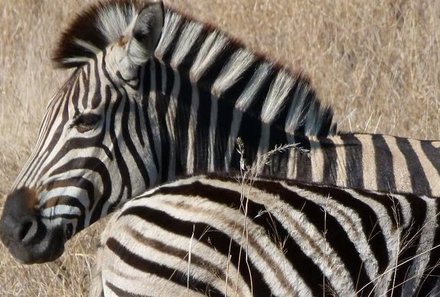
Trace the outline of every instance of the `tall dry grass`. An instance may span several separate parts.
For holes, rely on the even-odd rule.
[[[212,22],[241,39],[249,46],[302,70],[309,75],[321,98],[335,108],[337,121],[344,130],[376,132],[419,138],[440,138],[440,66],[440,1],[385,0],[380,2],[366,1],[244,0],[169,0],[175,5],[200,19]],[[69,19],[91,0],[0,0],[0,197],[5,195],[26,159],[35,140],[39,123],[46,104],[69,72],[51,69],[50,53],[61,30]],[[52,264],[25,266],[16,263],[1,245],[0,250],[0,296],[85,296],[92,251],[99,225],[76,237],[69,243],[65,256]]]

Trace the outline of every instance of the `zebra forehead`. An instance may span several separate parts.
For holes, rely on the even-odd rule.
[[[53,60],[58,67],[63,68],[70,68],[80,66],[84,64],[91,58],[111,44],[118,41],[126,32],[130,28],[138,13],[146,4],[156,2],[154,1],[130,0],[111,0],[109,1],[102,1],[86,9],[75,18],[62,35],[54,52],[53,56]]]

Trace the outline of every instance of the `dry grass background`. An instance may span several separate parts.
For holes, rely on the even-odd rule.
[[[440,1],[393,0],[371,1],[355,0],[351,1],[257,0],[169,0],[175,5],[200,19],[212,22],[241,39],[251,47],[302,70],[309,75],[321,98],[335,108],[337,120],[343,130],[377,132],[416,138],[440,139]],[[89,0],[0,0],[0,206],[17,173],[30,153],[46,104],[68,73],[50,68],[50,53],[61,30],[80,8],[93,1]],[[97,225],[71,240],[63,257],[55,262],[43,265],[25,266],[16,263],[0,244],[0,296],[86,296],[93,248],[101,226]]]

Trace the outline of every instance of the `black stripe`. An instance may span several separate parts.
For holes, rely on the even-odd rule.
[[[290,150],[291,150],[296,148],[288,148],[290,149],[283,150],[275,154],[268,160],[269,162],[267,166],[265,166],[264,174],[270,176],[282,178],[286,178],[287,174],[287,165],[288,163]],[[286,133],[278,128],[274,125],[270,125],[269,150],[273,150],[275,147],[279,147],[288,144],[288,139],[287,141]]]
[[[363,149],[362,142],[356,137],[352,134],[340,134],[339,137],[343,143],[343,147],[345,152],[346,166],[345,170],[347,179],[346,178],[346,183],[347,187],[360,189],[364,188],[364,179],[363,172],[364,174],[363,161]]]
[[[172,91],[172,87],[174,82],[174,75],[171,69],[166,69],[166,81],[162,81],[162,68],[160,63],[158,61],[157,66],[158,64],[156,75],[157,88],[156,89],[156,108],[158,120],[158,125],[160,133],[161,145],[161,151],[162,153],[160,163],[161,161],[160,171],[161,177],[160,181],[167,181],[168,179],[169,160],[170,150],[170,137],[166,122],[167,113],[170,101],[170,95]],[[166,86],[165,95],[162,91],[164,84]]]
[[[389,191],[394,192],[396,191],[395,176],[394,177],[395,171],[393,161],[393,155],[386,142],[383,136],[378,134],[373,134],[372,137],[373,146],[375,150],[375,158],[376,172],[377,190],[384,191]]]
[[[80,79],[83,85],[82,90],[83,94],[82,99],[83,108],[86,109],[90,100],[90,107],[94,109],[101,103],[100,96],[100,89],[101,83],[99,75],[97,71],[97,67],[98,67],[96,63],[92,64],[86,63],[82,69]],[[91,69],[93,65],[95,73],[94,85],[95,91],[92,97],[89,93],[90,87],[90,83],[92,79],[91,76]],[[78,82],[77,86],[79,87],[80,85]],[[77,94],[73,96],[78,96]]]
[[[69,107],[73,102],[71,104],[70,100],[74,101],[75,98],[72,98],[72,93],[76,84],[78,83],[78,78],[81,72],[75,72],[72,76],[68,83],[67,82],[63,91],[63,98],[60,98],[60,103],[54,112],[50,122],[48,125],[49,128],[42,142],[43,145],[48,141],[46,149],[43,153],[51,153],[54,147],[56,147],[57,142],[58,142],[63,131],[64,125],[69,121],[68,110],[69,112]],[[58,118],[61,113],[62,118],[61,123],[57,128],[54,124]],[[51,129],[55,128],[55,132],[50,139],[48,137]],[[45,160],[41,160],[37,163],[43,162]],[[42,158],[42,154],[39,157],[40,160]],[[75,107],[78,105],[74,105]]]
[[[241,138],[244,145],[244,159],[247,165],[251,165],[255,162],[258,150],[261,134],[262,122],[256,120],[247,113],[243,113],[241,122],[239,130],[237,137]],[[240,156],[238,152],[238,145],[233,151],[231,163],[231,168],[239,170],[240,168]]]
[[[426,156],[437,171],[440,176],[440,143],[437,141],[434,142],[438,144],[437,145],[433,145],[434,141],[421,141],[421,146]]]
[[[222,104],[227,104],[232,107],[235,107],[236,102],[243,93],[247,88],[251,82],[257,68],[263,61],[255,61],[241,73],[238,79],[222,93],[219,100],[220,100]],[[258,118],[258,115],[255,117]],[[237,65],[234,66],[237,67]]]
[[[91,215],[92,218],[90,224],[101,218],[101,214],[102,206],[107,203],[110,197],[112,190],[112,184],[110,176],[108,171],[104,163],[100,160],[96,158],[77,158],[71,160],[62,166],[57,168],[52,172],[52,176],[79,168],[85,170],[89,170],[97,173],[102,181],[103,187],[103,191],[100,197],[94,197],[97,198],[97,204]],[[80,231],[79,227],[77,231]]]
[[[176,46],[184,28],[187,21],[183,19],[181,19],[182,21],[180,22],[178,27],[168,46],[163,53],[161,60],[166,63],[164,64],[170,65],[171,59],[174,54],[175,54]],[[170,35],[171,32],[167,32],[168,35]]]
[[[196,140],[194,150],[195,154],[194,163],[194,172],[205,172],[207,167],[208,162],[209,140],[210,113],[211,107],[211,93],[203,91],[199,88],[199,107],[197,113],[195,140]]]
[[[182,289],[186,289],[188,280],[189,279],[190,289],[200,292],[209,292],[211,296],[225,296],[221,292],[214,288],[210,284],[198,280],[192,276],[180,271],[179,271],[172,267],[168,267],[162,263],[158,262],[154,262],[144,258],[132,252],[114,238],[107,239],[106,246],[112,251],[124,262],[128,265],[141,271],[155,275],[159,277],[175,283],[178,285],[182,286]]]
[[[142,102],[137,102],[135,99],[133,103],[135,109],[133,117],[134,117],[135,123],[135,129],[137,138],[142,148],[146,145],[145,144],[142,132],[141,123],[141,119],[143,119],[146,114],[142,114],[142,106],[141,108]]]
[[[308,182],[312,181],[312,163],[310,155],[307,153],[303,152],[303,150],[310,152],[311,148],[310,142],[308,138],[300,136],[295,136],[294,143],[298,144],[298,150],[295,151],[294,155],[296,159],[296,180],[308,181]]]
[[[127,193],[131,193],[131,182],[129,170],[124,158],[123,158],[119,144],[119,137],[115,134],[116,130],[115,126],[117,124],[116,120],[118,112],[119,107],[123,102],[120,92],[118,92],[116,100],[112,100],[112,90],[110,86],[106,84],[105,89],[104,100],[107,102],[113,102],[113,105],[111,105],[109,124],[109,132],[111,141],[113,146],[113,150],[118,169],[121,177],[120,193],[124,192],[124,188],[127,188]],[[102,59],[102,74],[110,83],[113,87],[113,89],[116,89],[115,84],[112,80],[110,75],[107,70],[107,66],[105,58],[105,54]],[[98,218],[96,210],[100,208],[108,201],[101,201],[104,199],[100,199],[93,215],[94,215],[93,219],[97,218],[98,220],[101,216],[100,213]],[[117,200],[112,202],[119,204],[121,197],[121,193]],[[104,188],[112,188],[104,183]],[[110,194],[107,198],[106,200],[110,198]],[[128,197],[132,197],[129,194]]]
[[[247,213],[247,217],[266,231],[266,235],[273,243],[276,247],[282,245],[286,258],[313,292],[313,296],[322,296],[322,283],[329,285],[328,279],[322,273],[319,267],[304,253],[299,245],[292,238],[279,220],[266,209],[265,205],[254,202],[251,197],[247,197],[238,192],[231,190],[195,182],[189,185],[181,185],[177,187],[164,187],[160,189],[160,194],[177,195],[184,195],[190,197],[194,196],[206,198],[214,202],[231,208],[243,210],[243,201],[245,201]],[[325,296],[330,295],[331,290],[327,290]]]
[[[214,57],[214,59],[205,70],[197,83],[200,88],[210,93],[210,91],[214,82],[218,77],[223,68],[228,62],[235,51],[234,47],[231,47],[227,42],[225,47],[218,55]]]
[[[123,297],[150,297],[148,296],[135,294],[126,290],[122,289],[107,281],[106,280],[105,284],[116,296]],[[100,297],[105,297],[103,291],[101,291],[101,293]]]
[[[372,251],[378,263],[378,274],[383,273],[387,267],[389,263],[387,244],[384,234],[382,232],[381,227],[378,223],[379,219],[378,214],[367,204],[357,199],[347,192],[339,188],[322,186],[299,184],[295,184],[295,186],[301,189],[307,190],[308,192],[315,193],[323,197],[328,197],[333,200],[346,207],[359,216],[362,224],[362,231],[365,235]],[[392,206],[393,208],[387,210],[393,215],[389,218],[394,222],[393,209],[398,205],[390,205],[384,202],[389,205],[383,207]],[[384,195],[380,196],[375,198],[381,200],[391,201],[391,197]],[[372,198],[367,192],[359,192],[360,197]]]
[[[201,48],[201,47],[205,41],[208,33],[205,29],[206,28],[202,28],[201,32],[197,37],[195,41],[186,55],[178,66],[179,72],[180,73],[187,79],[189,78],[189,71],[193,65],[196,58]],[[174,48],[173,51],[175,50]]]
[[[187,153],[189,149],[188,144],[188,137],[190,116],[191,112],[192,94],[192,88],[191,84],[187,78],[183,76],[180,76],[181,80],[179,93],[177,101],[176,119],[174,123],[174,129],[176,132],[176,156],[177,160],[176,165],[176,175],[186,172],[187,164]]]
[[[322,138],[319,140],[320,150],[322,151],[324,164],[323,165],[323,178],[322,182],[325,184],[336,185],[338,180],[337,172],[338,170],[338,157],[335,145],[330,138]]]
[[[400,246],[403,247],[399,252],[397,261],[398,269],[394,271],[392,278],[390,278],[396,281],[390,283],[389,290],[392,290],[394,296],[402,296],[402,290],[406,280],[410,279],[416,275],[408,275],[413,264],[418,260],[417,256],[417,249],[420,244],[421,237],[424,224],[426,217],[427,206],[425,201],[419,197],[411,194],[406,196],[411,208],[412,216],[412,220],[407,227],[402,232],[402,242]]]
[[[130,132],[130,118],[136,117],[138,114],[133,112],[131,107],[134,105],[137,107],[138,102],[133,102],[129,98],[127,93],[125,89],[121,89],[124,91],[119,92],[117,89],[118,97],[121,96],[121,100],[124,105],[124,108],[121,119],[121,128],[122,138],[130,154],[135,162],[137,166],[138,171],[141,175],[143,179],[144,185],[144,189],[148,188],[150,183],[150,179],[145,165],[143,161],[142,151],[139,151],[140,148],[137,148],[133,141],[132,135]],[[131,178],[129,184],[126,185],[127,193],[127,197],[132,197],[141,193],[132,193],[131,184]],[[129,168],[133,171],[135,168]]]
[[[151,67],[150,63],[155,66],[158,64],[152,61],[150,61],[145,65],[144,72],[144,77],[143,86],[144,92],[142,95],[142,106],[143,118],[145,122],[146,131],[148,140],[149,140],[150,148],[155,166],[155,167],[159,172],[160,168],[158,152],[156,151],[155,142],[161,139],[155,139],[156,137],[160,138],[160,135],[154,136],[152,129],[152,124],[148,115],[149,113],[149,107],[151,98],[150,97],[150,90],[154,90],[152,89],[158,87],[150,85],[150,76],[154,75],[156,79],[161,79],[157,77],[157,70],[152,73],[150,71],[150,67]],[[157,97],[160,92],[156,89],[155,91]],[[158,67],[154,67],[155,70]]]
[[[230,105],[222,101],[224,99],[219,99],[217,107],[218,107],[217,122],[215,129],[216,129],[214,151],[214,163],[216,171],[223,170],[225,166],[225,158],[231,129],[231,125],[233,120],[233,106]]]
[[[374,285],[366,272],[363,261],[359,256],[359,253],[354,245],[340,224],[335,218],[328,214],[324,217],[324,212],[320,206],[306,199],[276,183],[263,181],[255,181],[252,185],[258,188],[274,195],[278,195],[280,199],[288,204],[293,208],[304,214],[305,218],[319,230],[322,234],[326,234],[326,240],[335,251],[339,255],[347,270],[350,274],[356,289],[360,290],[359,293],[360,296],[370,296],[374,289]]]
[[[274,123],[273,121],[273,125],[279,129],[284,131],[286,126],[286,124],[287,116],[292,106],[296,106],[294,108],[296,111],[298,108],[298,100],[295,96],[295,91],[296,93],[300,80],[296,79],[293,85],[286,98],[285,97],[285,101],[284,105],[280,111],[280,112],[276,117]],[[294,134],[296,129],[293,131],[285,131],[291,134]]]
[[[439,280],[440,272],[440,219],[439,211],[440,211],[439,199],[436,199],[436,217],[437,225],[435,229],[435,232],[433,244],[433,250],[429,254],[430,258],[425,270],[418,289],[418,296],[431,296],[429,295],[435,287]]]
[[[254,292],[258,296],[271,296],[271,292],[259,270],[254,265],[252,262],[242,261],[249,258],[246,252],[238,243],[233,240],[226,234],[210,225],[202,223],[197,223],[175,218],[164,212],[149,208],[137,206],[129,208],[122,212],[118,218],[129,215],[134,215],[163,229],[171,233],[190,238],[197,238],[198,241],[216,250],[227,257],[230,256],[231,262],[238,270],[249,287],[253,284]],[[136,262],[132,265],[136,268]],[[172,279],[176,282],[180,281]]]
[[[429,196],[431,195],[431,189],[426,175],[420,162],[419,157],[414,150],[411,145],[408,139],[399,137],[396,137],[396,142],[398,147],[404,156],[407,164],[411,182],[412,192],[417,193],[423,193]]]
[[[112,143],[113,147],[113,151],[121,179],[121,185],[120,183],[121,189],[127,187],[128,192],[131,193],[131,182],[130,173],[127,165],[121,151],[120,144],[120,138],[116,134],[116,124],[117,124],[116,120],[118,112],[119,106],[121,103],[121,98],[117,98],[112,106],[110,113],[109,125],[109,129],[110,139]],[[105,98],[111,98],[112,92],[109,86],[105,86]]]

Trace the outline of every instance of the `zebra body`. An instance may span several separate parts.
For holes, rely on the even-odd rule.
[[[368,191],[361,191],[288,181],[257,179],[242,181],[236,178],[220,176],[193,176],[153,189],[128,202],[112,217],[103,233],[97,257],[97,270],[90,296],[169,296],[439,296],[440,290],[437,264],[440,255],[439,210],[439,199],[408,194],[390,194]]]
[[[191,19],[157,1],[112,0],[99,3],[79,15],[62,37],[54,59],[61,68],[74,68],[72,75],[49,103],[33,153],[17,179],[7,199],[0,225],[0,233],[2,240],[15,257],[26,263],[52,260],[59,256],[67,239],[133,197],[156,185],[173,180],[178,176],[200,172],[240,170],[240,156],[236,149],[236,139],[240,137],[245,145],[248,163],[257,162],[269,149],[286,142],[287,135],[317,135],[326,136],[334,133],[335,127],[332,123],[332,111],[322,106],[305,78],[246,49],[224,33],[211,26]]]

